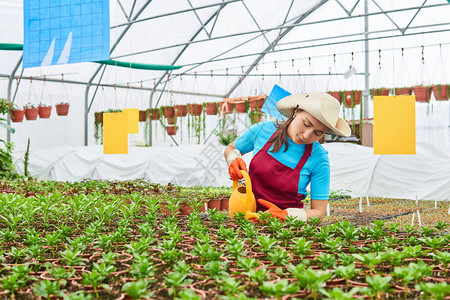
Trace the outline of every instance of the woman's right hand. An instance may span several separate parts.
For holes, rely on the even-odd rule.
[[[231,180],[236,181],[243,178],[243,176],[241,172],[241,170],[243,170],[247,172],[247,168],[246,164],[243,159],[238,157],[234,160],[233,160],[229,166],[229,173]]]

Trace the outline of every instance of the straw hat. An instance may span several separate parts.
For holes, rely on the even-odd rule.
[[[295,94],[287,96],[278,101],[277,105],[277,109],[280,113],[288,118],[292,116],[296,108],[299,108],[308,112],[309,113],[326,126],[334,133],[341,136],[350,136],[351,130],[346,121],[339,117],[340,107],[339,101],[329,94],[322,92],[313,91],[306,94]]]

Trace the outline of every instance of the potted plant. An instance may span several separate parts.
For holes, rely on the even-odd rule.
[[[146,122],[147,118],[147,112],[148,114],[147,110],[140,110],[139,113],[139,122]]]
[[[254,110],[256,111],[250,111],[248,115],[249,115],[250,119],[252,125],[253,124],[257,123],[261,121],[261,118],[263,114],[261,111]]]
[[[388,96],[390,92],[390,89],[386,88],[382,88],[384,87],[380,88],[375,88],[370,90],[373,97],[374,96]]]
[[[161,113],[160,109],[154,108],[149,108],[148,111],[148,115],[150,120],[159,120],[161,115]]]
[[[344,91],[343,96],[345,97],[344,106],[348,108],[352,108],[356,105],[360,104],[361,100],[361,90],[351,90],[349,91]]]
[[[203,108],[201,104],[188,104],[188,108],[189,112],[192,116],[200,116],[202,112]]]
[[[174,105],[175,113],[176,116],[179,117],[183,117],[187,115],[187,105]]]
[[[416,102],[428,103],[430,101],[431,95],[431,90],[432,90],[430,86],[426,86],[420,85],[422,86],[415,86],[413,87],[414,93],[416,100]]]
[[[32,104],[30,103],[29,103],[24,106],[25,114],[25,118],[28,120],[36,120],[39,112],[39,109]]]
[[[229,99],[224,99],[224,101],[219,102],[219,108],[221,113],[224,114],[230,114],[232,113],[234,109],[234,105],[227,100]]]
[[[204,105],[205,110],[207,115],[216,115],[218,111],[218,104],[215,102],[206,102]]]
[[[14,122],[22,122],[24,117],[24,112],[26,112],[22,109],[21,109],[15,105],[14,105],[12,109],[10,111],[11,121]]]
[[[342,91],[328,91],[327,93],[335,98],[341,103],[342,103]]]
[[[169,118],[174,117],[175,113],[175,110],[173,106],[162,106],[161,109],[162,110],[162,114],[165,118]]]
[[[237,113],[245,113],[248,111],[249,105],[248,98],[244,97],[240,98],[236,98],[236,99],[234,102],[235,109]]]
[[[401,88],[395,88],[395,95],[411,95],[412,93],[412,88],[408,87],[403,87]]]
[[[69,106],[71,105],[67,102],[61,102],[55,105],[56,111],[58,116],[67,116],[69,111]]]
[[[168,125],[170,126],[166,126],[165,128],[168,135],[172,135],[171,136],[176,134],[178,127],[179,126],[172,125]]]
[[[433,85],[432,88],[435,98],[438,101],[444,101],[449,99],[450,89],[450,85],[443,85],[437,84],[439,85]]]
[[[249,99],[250,109],[253,111],[261,111],[261,107],[262,108],[267,97],[267,95],[263,95],[261,96],[253,96],[249,97]]]
[[[39,117],[42,119],[48,119],[50,117],[51,113],[51,109],[52,109],[51,105],[46,105],[41,103],[38,107]]]

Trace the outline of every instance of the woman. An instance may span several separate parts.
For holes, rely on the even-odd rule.
[[[307,94],[294,94],[281,99],[277,104],[277,110],[287,118],[283,123],[266,122],[255,124],[225,148],[225,157],[229,166],[229,173],[232,180],[242,179],[241,169],[247,171],[246,165],[240,156],[253,150],[253,156],[249,168],[249,172],[255,197],[257,201],[257,211],[267,211],[273,215],[282,219],[289,215],[305,221],[311,217],[324,219],[329,197],[330,173],[328,153],[318,142],[327,131],[342,136],[349,136],[351,132],[349,125],[339,116],[340,104],[335,98],[326,93],[320,92],[311,92]],[[302,201],[307,195],[306,187],[310,184],[311,192],[311,210],[304,211]]]

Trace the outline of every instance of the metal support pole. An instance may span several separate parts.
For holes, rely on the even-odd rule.
[[[363,100],[363,118],[368,118],[369,116],[369,99],[370,95],[369,76],[369,30],[368,7],[368,0],[365,0],[364,5],[365,18],[364,16],[365,24],[365,30],[364,34],[365,40],[365,88]],[[359,126],[362,128],[364,122]]]
[[[88,122],[89,104],[89,92],[91,84],[89,82],[86,84],[85,95],[84,116],[84,146],[88,146]]]

